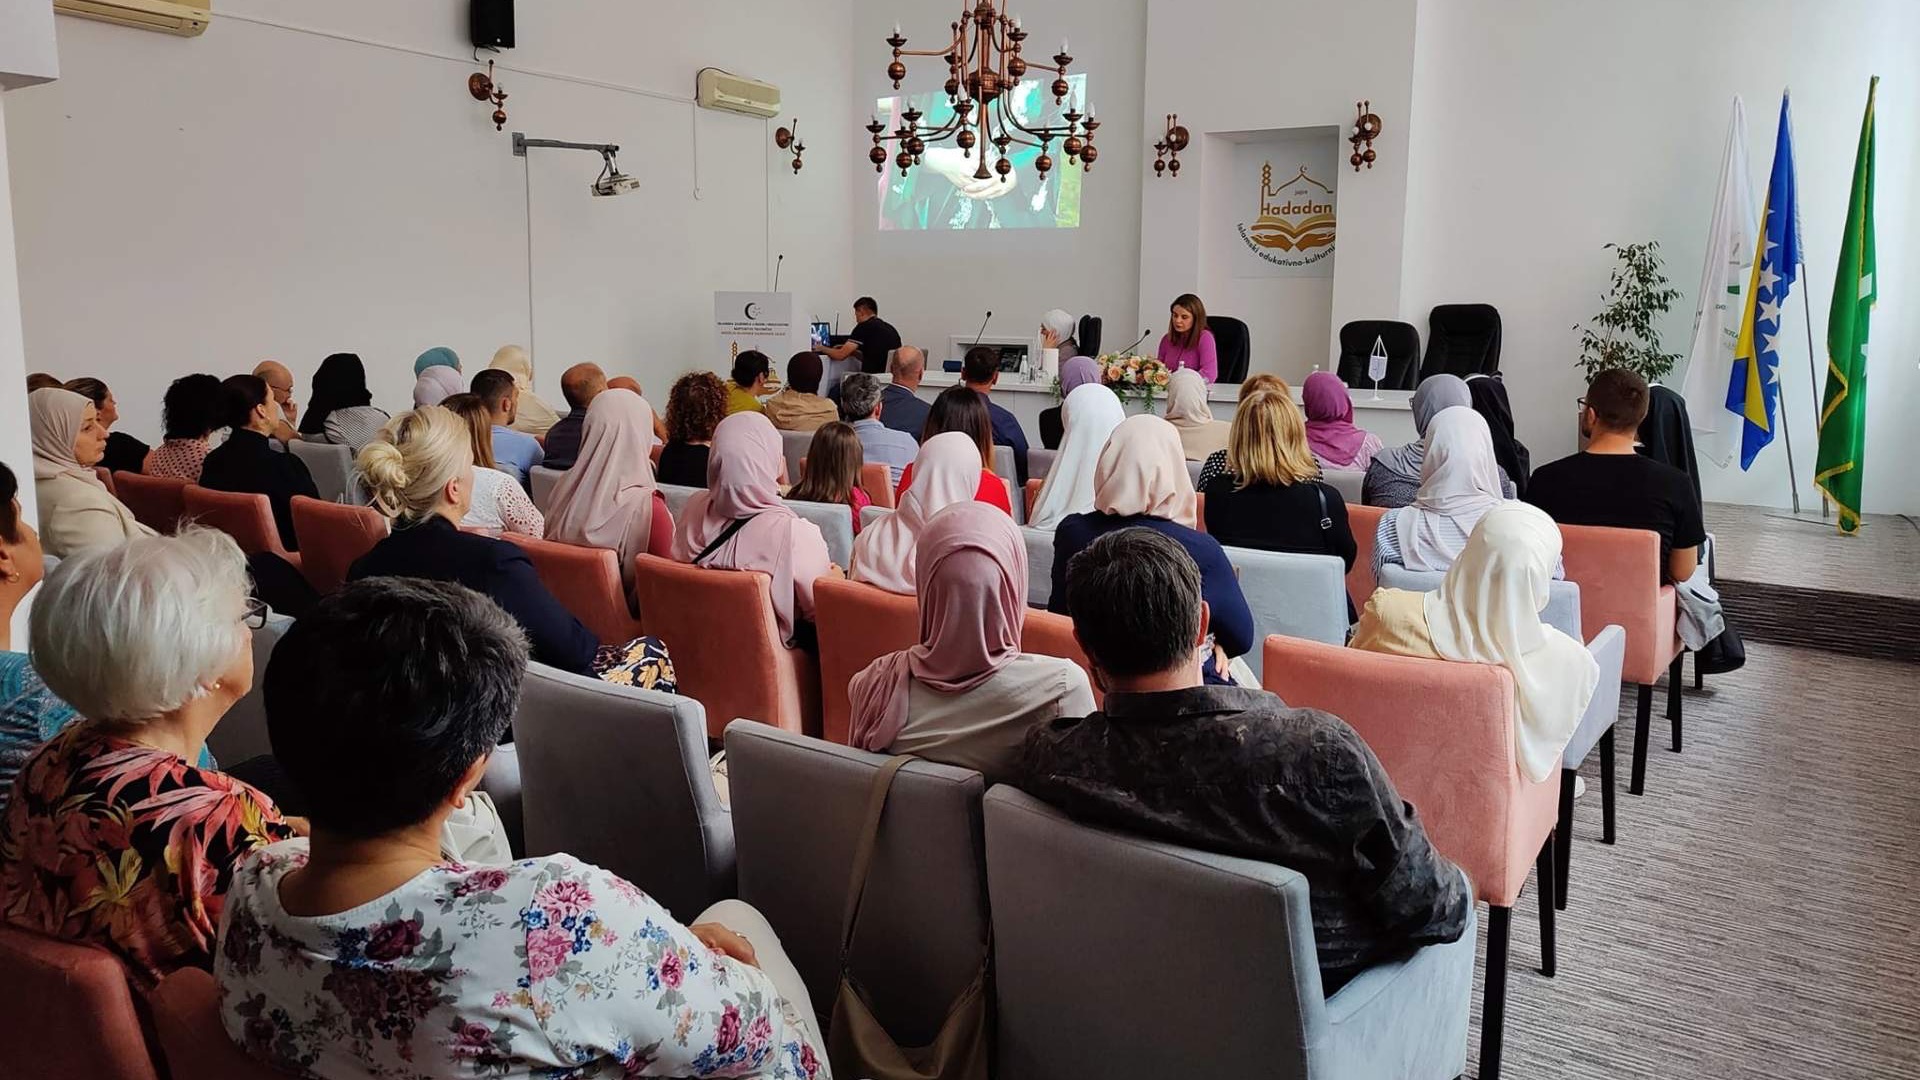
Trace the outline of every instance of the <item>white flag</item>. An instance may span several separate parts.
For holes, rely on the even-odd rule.
[[[1725,468],[1732,460],[1740,437],[1740,419],[1726,409],[1726,397],[1743,310],[1742,293],[1748,285],[1756,240],[1757,224],[1749,178],[1746,123],[1742,98],[1734,96],[1718,194],[1711,221],[1682,391],[1695,435],[1697,454]]]

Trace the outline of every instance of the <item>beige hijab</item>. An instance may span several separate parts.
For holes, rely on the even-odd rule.
[[[543,435],[562,417],[534,393],[532,378],[533,374],[530,356],[524,348],[516,345],[509,345],[499,348],[488,367],[505,371],[512,375],[519,392],[517,417],[511,426],[513,430],[535,435]]]
[[[546,530],[547,538],[572,544],[616,550],[623,579],[631,585],[635,557],[648,551],[656,489],[649,458],[652,436],[652,409],[642,397],[624,389],[609,389],[595,396],[587,411],[578,459],[555,488]]]
[[[948,506],[972,500],[980,483],[980,458],[977,446],[965,432],[947,431],[929,438],[921,447],[913,467],[912,483],[902,496],[897,511],[863,528],[852,549],[850,577],[896,594],[914,594],[916,587],[916,549],[923,531],[934,515]]]
[[[1229,423],[1214,419],[1207,401],[1207,383],[1197,371],[1183,368],[1173,372],[1169,378],[1166,417],[1179,434],[1187,460],[1204,461],[1212,454],[1226,449],[1231,428]]]
[[[1129,417],[1115,427],[1097,462],[1094,484],[1094,507],[1102,513],[1121,516],[1142,515],[1167,519],[1197,529],[1197,502],[1177,429],[1160,417],[1148,414]]]
[[[48,480],[63,476],[69,476],[105,490],[93,467],[80,464],[74,455],[74,445],[85,421],[85,412],[93,404],[80,394],[58,388],[44,388],[28,395],[33,473],[35,480]]]

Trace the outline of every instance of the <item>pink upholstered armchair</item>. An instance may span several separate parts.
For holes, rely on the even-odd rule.
[[[268,553],[281,557],[297,569],[301,567],[301,556],[283,547],[268,498],[265,494],[217,491],[196,485],[188,485],[182,494],[185,514],[199,523],[225,532],[232,537],[245,555]]]
[[[296,532],[301,540],[301,570],[314,589],[323,595],[337,589],[344,583],[352,563],[364,555],[390,532],[388,519],[369,507],[329,502],[304,496],[295,496],[291,501],[291,512]]]
[[[630,641],[642,634],[642,623],[630,610],[615,551],[538,539],[514,533],[503,533],[499,538],[515,544],[527,554],[544,586],[578,619],[591,630],[602,643],[618,644]]]
[[[847,745],[850,727],[849,680],[880,656],[916,645],[920,637],[916,596],[891,593],[868,584],[823,577],[814,584],[822,696],[822,733],[827,741]]]

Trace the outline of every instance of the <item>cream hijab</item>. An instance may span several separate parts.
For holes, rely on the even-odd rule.
[[[897,594],[914,594],[916,586],[916,546],[929,520],[947,506],[972,500],[980,482],[980,457],[978,447],[965,432],[949,431],[933,436],[922,445],[914,462],[912,484],[905,492],[896,511],[863,528],[854,545],[851,560],[851,578]]]
[[[48,480],[67,475],[105,491],[93,467],[80,464],[74,454],[74,445],[85,423],[85,413],[93,404],[79,393],[56,388],[44,388],[28,395],[33,475],[36,480]]]
[[[1094,480],[1097,463],[1113,431],[1125,420],[1124,407],[1111,389],[1097,383],[1084,384],[1069,392],[1062,406],[1063,438],[1059,450],[1037,497],[1028,524],[1037,529],[1054,529],[1068,515],[1090,512],[1095,507]]]
[[[1178,430],[1187,460],[1204,461],[1212,454],[1227,449],[1230,424],[1214,419],[1207,402],[1207,383],[1197,371],[1184,368],[1173,372],[1169,379],[1166,412],[1166,419]]]
[[[1481,517],[1504,501],[1489,426],[1472,408],[1455,406],[1439,411],[1428,425],[1420,488],[1413,504],[1392,511],[1404,565],[1415,571],[1445,571],[1456,561]]]
[[[560,415],[535,394],[532,381],[533,372],[530,356],[524,348],[516,345],[509,345],[499,348],[488,367],[505,371],[512,375],[519,392],[517,411],[512,430],[540,436],[558,422]]]
[[[1100,512],[1121,516],[1141,515],[1168,519],[1191,528],[1197,528],[1197,501],[1177,430],[1162,418],[1150,414],[1128,417],[1115,428],[1097,462],[1094,481],[1094,504]]]
[[[1514,680],[1517,702],[1516,748],[1523,772],[1534,782],[1545,781],[1560,768],[1562,754],[1594,694],[1599,677],[1597,663],[1582,643],[1541,621],[1539,614],[1548,603],[1551,574],[1561,555],[1561,535],[1553,520],[1543,511],[1524,503],[1508,502],[1487,512],[1437,590],[1424,595],[1425,615],[1434,651],[1446,659],[1499,665],[1508,669]]]
[[[623,579],[631,584],[635,557],[647,551],[651,530],[655,485],[649,458],[652,436],[653,411],[645,400],[627,389],[608,389],[595,396],[587,411],[578,458],[572,468],[567,470],[554,491],[546,532],[548,540],[616,550]]]

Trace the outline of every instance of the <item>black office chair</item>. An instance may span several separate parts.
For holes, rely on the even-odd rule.
[[[1430,313],[1428,345],[1419,375],[1421,380],[1443,373],[1464,377],[1477,374],[1493,375],[1499,371],[1501,323],[1497,309],[1487,304],[1450,304],[1435,306]]]
[[[1102,330],[1102,318],[1096,315],[1084,315],[1079,319],[1076,339],[1079,355],[1097,357],[1101,353]]]
[[[1339,333],[1340,353],[1337,368],[1338,375],[1347,386],[1354,388],[1372,388],[1373,382],[1369,375],[1370,359],[1376,339],[1383,343],[1388,359],[1386,376],[1380,382],[1381,389],[1410,390],[1415,388],[1420,356],[1420,339],[1416,327],[1402,322],[1378,320],[1361,320],[1344,324]]]
[[[1244,322],[1236,318],[1208,314],[1206,327],[1214,335],[1217,355],[1217,374],[1215,382],[1221,384],[1237,384],[1244,381],[1247,376],[1250,360],[1250,342],[1248,328]]]

